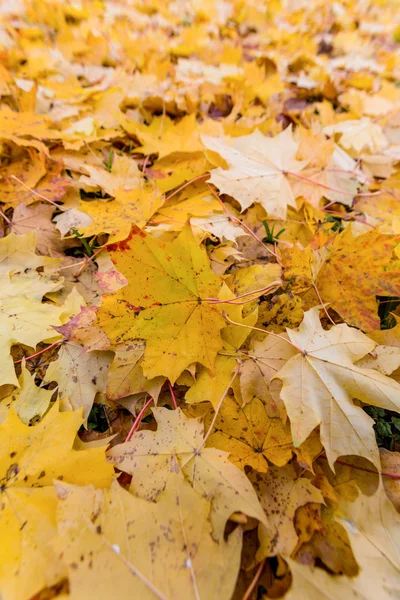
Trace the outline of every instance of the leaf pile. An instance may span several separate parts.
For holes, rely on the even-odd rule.
[[[54,598],[223,600],[353,598],[392,600],[400,595],[400,38],[396,0],[348,2],[243,1],[81,0],[77,2],[22,0],[0,6],[0,204],[0,442],[0,595],[3,600],[50,600]]]

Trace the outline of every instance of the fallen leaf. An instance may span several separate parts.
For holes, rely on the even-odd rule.
[[[228,194],[238,200],[243,211],[256,202],[260,203],[270,215],[280,218],[286,218],[287,206],[296,207],[294,196],[287,178],[287,174],[300,172],[306,165],[306,161],[296,161],[295,156],[299,145],[293,140],[291,126],[274,138],[268,138],[257,131],[249,135],[225,141],[203,135],[202,139],[207,148],[217,153],[224,158],[229,165],[229,169],[223,169],[219,167],[211,172],[211,182],[223,193]]]
[[[171,466],[171,461],[176,457],[188,482],[199,495],[212,500],[211,522],[215,539],[222,540],[226,522],[233,512],[241,511],[266,523],[264,515],[255,493],[246,476],[236,466],[229,462],[227,453],[213,448],[202,448],[203,436],[203,426],[199,419],[187,419],[179,408],[173,411],[163,408],[157,408],[152,410],[158,424],[157,432],[143,431],[136,433],[130,441],[112,448],[108,453],[109,460],[121,470],[132,475],[131,490],[140,497],[155,501],[165,487]],[[152,478],[148,477],[149,468],[153,474]]]
[[[332,468],[336,459],[342,455],[355,455],[365,457],[379,468],[380,463],[378,449],[372,427],[373,422],[364,411],[353,403],[353,397],[372,405],[397,410],[400,402],[400,385],[395,381],[375,370],[357,367],[355,363],[374,349],[376,344],[361,332],[342,324],[334,326],[328,331],[323,330],[319,318],[319,308],[317,307],[305,313],[303,321],[298,330],[286,330],[290,340],[298,349],[298,353],[288,360],[276,376],[283,381],[281,397],[285,404],[291,424],[291,429],[295,447],[300,445],[316,426],[320,425],[321,441],[325,449],[329,463]]]
[[[97,392],[105,392],[108,372],[112,356],[110,352],[87,351],[81,346],[73,342],[67,342],[61,346],[57,360],[52,362],[47,369],[45,378],[47,383],[57,381],[60,401],[60,409],[65,410],[74,410],[83,407],[85,423],[93,404],[94,398]]]
[[[119,291],[111,298],[105,298],[98,314],[98,323],[104,330],[113,344],[142,339],[147,340],[143,363],[143,374],[149,378],[163,375],[174,382],[186,367],[196,361],[212,370],[217,352],[222,346],[219,332],[225,322],[218,309],[205,300],[209,297],[217,297],[222,281],[210,270],[205,251],[198,247],[190,227],[186,226],[178,238],[170,244],[165,244],[134,227],[130,238],[120,247],[110,248],[110,255],[116,267],[129,281],[128,286]]]
[[[324,500],[321,493],[307,478],[298,477],[292,464],[280,468],[272,467],[264,474],[250,474],[250,479],[253,484],[267,517],[267,524],[260,523],[258,532],[260,545],[256,556],[257,562],[266,557],[281,554],[289,557],[297,545],[298,538],[293,521],[296,509],[311,502],[324,504]]]
[[[93,594],[100,599],[109,598],[110,591],[120,597],[132,595],[145,599],[183,597],[190,599],[213,598],[230,599],[239,565],[241,545],[241,531],[237,529],[225,540],[216,541],[212,538],[209,518],[210,502],[197,495],[181,474],[169,474],[167,487],[161,494],[156,504],[134,497],[116,483],[107,491],[58,483],[56,487],[60,499],[57,516],[58,534],[54,544],[60,557],[67,566],[72,595],[84,597]],[[143,543],[149,551],[143,553]]]

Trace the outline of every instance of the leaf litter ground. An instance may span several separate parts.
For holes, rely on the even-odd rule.
[[[1,5],[0,208],[0,365],[0,532],[0,594],[3,600],[100,599],[226,600],[343,598],[390,599],[400,597],[400,33],[395,0],[327,3],[319,0],[301,4],[293,0],[174,2],[20,0]]]

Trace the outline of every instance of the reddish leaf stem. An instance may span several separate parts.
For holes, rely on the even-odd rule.
[[[400,474],[391,473],[385,472],[374,471],[374,470],[363,467],[353,465],[353,464],[345,462],[346,461],[336,460],[337,463],[346,466],[353,468],[353,469],[362,471],[370,473],[377,475],[382,475],[382,476],[394,479],[400,479]],[[325,460],[327,460],[327,456],[320,456]]]
[[[174,391],[171,383],[169,379],[168,381],[168,384],[171,395],[173,402],[175,410],[178,406]]]
[[[78,278],[83,271],[90,262],[94,260],[97,256],[106,246],[106,244],[99,248],[94,252],[92,256],[84,260],[82,265],[78,272],[75,274],[73,274],[74,278]]]
[[[152,396],[145,404],[137,416],[125,440],[125,442],[131,441],[130,440],[133,435],[135,431],[135,429],[139,427],[144,413],[153,400]]]
[[[63,209],[57,204],[48,198],[37,192],[31,188],[21,180],[17,177],[15,175],[11,175],[11,177],[17,181],[27,189],[33,194],[38,197],[50,203],[57,208],[61,210]]]
[[[278,286],[282,286],[282,282],[280,280],[272,283],[268,286],[245,293],[242,294],[228,300],[221,299],[215,298],[206,298],[203,300],[214,304],[242,304],[234,302],[239,299],[254,295],[255,294],[261,295],[269,291]],[[250,302],[257,299],[257,296],[248,300]]]
[[[266,558],[264,558],[259,565],[257,570],[252,581],[251,582],[242,598],[242,600],[248,600],[251,596],[260,577],[266,561]]]
[[[55,342],[40,351],[36,352],[36,353],[18,360],[13,362],[15,363],[13,364],[18,364],[23,362],[24,361],[32,359],[46,352],[56,346],[65,342],[67,340],[63,339]]]
[[[209,184],[207,184],[211,192],[216,198],[220,203],[224,211],[228,215],[229,219],[236,223],[243,228],[255,239],[270,253],[276,258],[279,263],[280,258],[279,255],[272,251],[244,222],[230,213],[218,195]]]
[[[209,177],[210,174],[208,172],[204,174],[203,174],[192,179],[188,181],[170,194],[165,198],[165,202],[172,198],[173,197],[191,184],[199,180]]]

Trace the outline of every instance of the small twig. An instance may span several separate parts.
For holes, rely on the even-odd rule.
[[[339,460],[336,460],[337,463],[346,466],[353,468],[353,469],[362,471],[374,474],[375,475],[382,475],[382,476],[394,479],[399,479],[400,481],[400,474],[376,471],[363,467],[357,466],[347,462]],[[323,460],[328,460],[326,456],[321,456],[320,458],[325,459]]]
[[[165,198],[165,202],[166,202],[188,186],[197,181],[205,178],[210,176],[211,175],[207,172],[207,173],[203,174],[192,179],[188,181],[184,184],[182,185],[170,194]]]
[[[125,440],[125,442],[129,442],[135,431],[135,429],[139,427],[142,418],[144,413],[153,400],[152,396],[146,403],[141,410],[137,416]]]
[[[3,218],[8,224],[9,225],[11,225],[12,222],[11,221],[1,210],[0,213],[0,214]]]
[[[329,314],[321,297],[317,287],[315,283],[311,284],[313,285],[314,291],[315,291],[319,301],[326,315],[330,322],[334,325],[336,325],[336,324],[333,320]]]
[[[50,203],[57,208],[60,209],[61,207],[53,201],[39,193],[34,190],[17,177],[15,175],[11,175],[11,178],[15,179],[17,181],[27,189],[33,194],[46,201]]]
[[[209,302],[215,304],[237,304],[239,305],[244,303],[238,302],[235,301],[256,294],[256,297],[246,301],[247,302],[251,302],[261,295],[262,295],[271,290],[282,285],[282,281],[278,281],[273,282],[268,286],[245,293],[242,294],[228,300],[221,299],[215,298],[206,298],[202,301]]]
[[[240,370],[241,365],[237,364],[234,370],[233,375],[224,392],[221,398],[215,411],[215,413],[208,430],[200,445],[196,449],[196,454],[198,454],[203,446],[204,446],[207,440],[211,433],[223,403],[231,387],[233,382],[238,374]]]
[[[276,337],[284,341],[289,344],[305,357],[307,352],[301,349],[294,344],[288,339],[280,335],[273,332],[269,331],[256,327],[236,322],[230,319],[225,312],[224,317],[229,323],[234,325],[247,328],[258,331],[267,335],[272,335],[270,336]]]
[[[245,592],[245,593],[242,598],[242,600],[249,600],[253,591],[254,591],[256,585],[260,577],[266,561],[266,558],[264,558],[259,565],[253,579]]]
[[[230,213],[219,196],[218,195],[209,184],[207,184],[211,192],[216,198],[220,203],[224,211],[227,215],[231,221],[235,222],[249,233],[259,243],[271,254],[276,258],[279,263],[280,257],[265,244],[244,222]]]
[[[174,391],[172,386],[170,380],[168,380],[168,384],[171,395],[173,402],[175,410],[178,406]]]
[[[92,256],[84,260],[82,265],[78,272],[75,274],[73,274],[74,278],[78,278],[83,271],[86,267],[106,246],[106,244],[104,244],[104,245],[97,249],[92,255]]]

